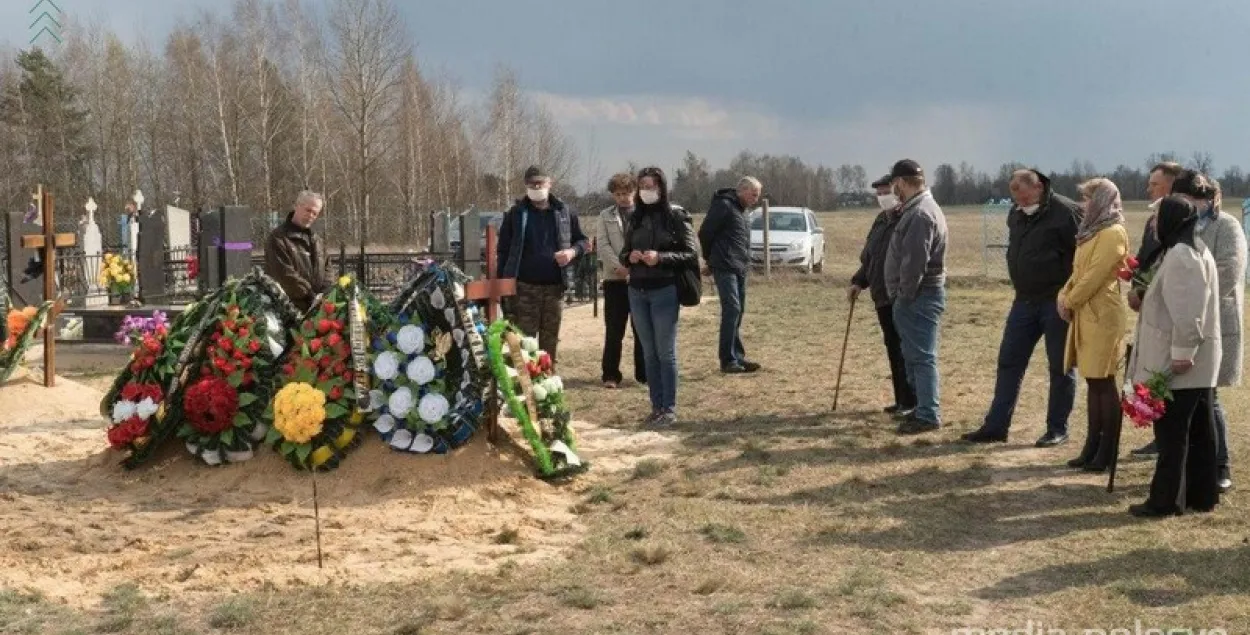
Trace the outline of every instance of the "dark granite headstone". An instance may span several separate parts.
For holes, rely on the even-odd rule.
[[[205,293],[219,288],[224,280],[221,253],[219,246],[222,240],[223,224],[223,216],[220,210],[209,208],[202,208],[199,216],[200,220],[200,233],[198,237],[199,271],[198,278],[201,292]]]
[[[251,269],[252,240],[251,209],[245,206],[227,206],[222,208],[222,231],[221,246],[224,278],[240,278],[246,275]]]
[[[166,301],[168,293],[165,269],[166,247],[165,243],[166,231],[166,218],[164,209],[143,211],[139,216],[139,238],[136,256],[139,296],[147,305]]]
[[[477,278],[482,274],[483,268],[482,258],[483,250],[483,239],[480,218],[480,212],[476,210],[469,210],[459,217],[462,248],[461,250],[463,262],[461,264],[462,271],[472,278]]]

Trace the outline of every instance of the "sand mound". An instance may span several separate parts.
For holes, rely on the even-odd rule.
[[[557,557],[580,536],[582,528],[570,510],[577,486],[554,486],[535,479],[521,454],[488,446],[483,435],[447,456],[410,456],[392,451],[371,437],[334,472],[317,475],[325,569],[318,571],[314,533],[311,474],[296,472],[277,455],[266,450],[247,463],[211,468],[198,463],[173,442],[143,468],[128,472],[117,465],[122,456],[104,448],[103,424],[97,412],[100,391],[61,378],[52,390],[24,380],[0,386],[0,568],[0,588],[33,588],[73,604],[92,605],[103,591],[131,581],[150,591],[192,593],[338,581],[352,583],[411,580],[448,570],[485,570],[511,560],[520,564]],[[634,465],[641,457],[662,456],[671,448],[671,439],[657,434],[630,435],[577,422],[583,454],[597,466],[590,478]],[[497,539],[504,532],[515,532],[515,539]]]

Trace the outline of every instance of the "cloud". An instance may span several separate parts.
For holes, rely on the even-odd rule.
[[[587,97],[540,92],[535,92],[530,95],[549,111],[563,125],[577,127],[622,126],[635,128],[652,129],[645,131],[635,130],[635,134],[655,134],[657,138],[676,138],[688,141],[713,140],[750,140],[775,136],[782,126],[778,118],[747,108],[719,104],[707,99],[635,95]]]

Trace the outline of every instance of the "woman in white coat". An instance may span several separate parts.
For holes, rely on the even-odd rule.
[[[1219,282],[1215,260],[1195,234],[1198,215],[1194,205],[1179,195],[1170,195],[1160,203],[1155,228],[1161,247],[1140,264],[1145,270],[1156,269],[1143,298],[1133,354],[1127,375],[1135,382],[1146,382],[1154,372],[1170,372],[1173,397],[1167,404],[1164,415],[1154,424],[1159,453],[1148,499],[1143,504],[1130,506],[1130,514],[1141,517],[1158,517],[1183,514],[1186,510],[1211,511],[1218,502],[1216,444],[1213,409],[1213,390],[1217,383],[1222,354],[1219,307]]]

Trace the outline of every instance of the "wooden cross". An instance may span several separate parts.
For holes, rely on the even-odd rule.
[[[21,237],[21,248],[40,250],[43,267],[44,289],[44,301],[55,301],[48,315],[44,335],[44,387],[53,387],[55,383],[55,342],[57,318],[64,308],[64,303],[57,299],[57,293],[55,281],[55,258],[56,248],[75,246],[77,237],[72,233],[56,233],[54,221],[54,196],[41,185],[37,185],[37,191],[31,195],[37,207],[43,228],[43,233],[39,235],[25,235]]]
[[[465,299],[477,301],[487,300],[487,324],[493,324],[498,314],[498,305],[504,297],[516,296],[516,280],[509,278],[498,278],[496,247],[496,227],[492,224],[486,228],[486,279],[469,282],[465,289]],[[490,398],[486,411],[486,424],[488,441],[494,443],[497,435],[500,407],[498,397],[498,386],[492,372]]]

